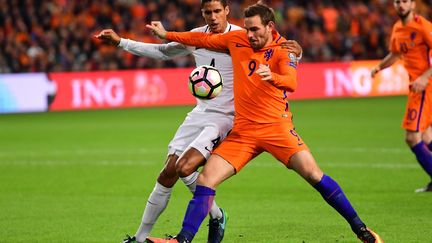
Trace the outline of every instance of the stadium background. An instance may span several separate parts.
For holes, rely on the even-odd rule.
[[[204,24],[200,14],[199,0],[126,1],[85,1],[49,0],[45,1],[25,0],[3,1],[0,7],[0,73],[31,72],[51,72],[107,70],[193,66],[193,59],[189,57],[166,62],[137,57],[116,48],[105,45],[91,37],[96,32],[104,28],[114,28],[122,37],[149,42],[160,42],[149,34],[144,25],[152,20],[161,20],[168,30],[185,31]],[[307,1],[277,1],[268,1],[276,11],[278,29],[285,37],[297,40],[302,46],[304,50],[303,62],[318,62],[350,60],[380,59],[387,53],[389,36],[392,25],[397,18],[391,1],[381,0],[359,1],[321,1],[317,0]],[[255,1],[230,1],[230,22],[242,26],[242,8]],[[428,19],[432,17],[430,2],[417,0],[417,11]]]
[[[177,84],[179,75],[186,75],[194,64],[190,57],[183,57],[170,61],[158,61],[132,55],[94,40],[93,34],[104,28],[113,28],[123,37],[150,42],[161,43],[147,32],[144,25],[154,19],[162,19],[167,29],[187,30],[203,24],[197,0],[171,1],[167,0],[151,1],[51,1],[11,0],[0,3],[0,113],[67,110],[72,111],[0,115],[0,242],[119,242],[126,233],[133,234],[140,221],[143,207],[165,158],[166,146],[194,101],[185,88],[183,100],[169,100],[185,83]],[[302,98],[291,102],[297,129],[309,146],[323,169],[339,182],[364,220],[388,242],[432,242],[430,195],[413,193],[413,189],[424,185],[428,179],[403,141],[403,131],[399,126],[403,112],[406,75],[398,65],[373,82],[365,77],[372,66],[387,53],[387,44],[392,24],[397,18],[391,1],[267,1],[276,11],[280,33],[296,40],[303,46],[304,56],[299,68]],[[225,242],[356,242],[348,226],[310,187],[295,174],[282,169],[271,156],[262,155],[218,190],[218,203],[228,209],[231,217]],[[154,235],[176,234],[191,194],[178,182],[168,208],[155,228]],[[231,23],[241,25],[242,9],[253,1],[231,1]],[[417,1],[417,12],[432,20],[431,1]],[[195,241],[203,242],[207,235],[204,223]],[[151,92],[137,98],[138,103],[132,103],[139,88],[143,91],[151,87]],[[387,96],[393,96],[356,99],[341,97]],[[146,106],[134,109],[92,109],[131,107]],[[119,105],[119,97],[131,98]]]

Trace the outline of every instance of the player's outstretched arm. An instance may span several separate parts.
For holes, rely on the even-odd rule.
[[[384,69],[394,64],[400,58],[400,54],[398,53],[396,53],[390,52],[380,63],[371,70],[371,77],[374,78],[377,73],[383,69]]]
[[[96,35],[94,37],[103,41],[110,44],[117,46],[119,45],[121,39],[115,31],[111,29],[104,29]]]
[[[164,28],[161,22],[157,21],[152,21],[150,25],[146,25],[154,34],[160,38],[178,42],[186,45],[210,49],[222,50],[226,50],[228,47],[228,41],[233,34],[239,31],[231,31],[227,33],[223,34],[211,34],[199,32],[167,32]]]
[[[98,34],[94,36],[94,37],[103,41],[110,44],[120,47],[129,52],[135,55],[147,57],[156,59],[167,60],[171,59],[177,56],[184,56],[190,54],[191,52],[187,47],[179,43],[172,42],[165,44],[153,44],[135,41],[128,39],[121,38],[118,34],[111,29],[104,29]]]

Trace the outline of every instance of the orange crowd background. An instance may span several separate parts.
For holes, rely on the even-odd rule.
[[[152,20],[161,20],[168,30],[185,31],[205,24],[200,13],[200,0],[138,0],[124,1],[104,0],[100,1],[82,0],[78,1],[66,0],[10,0],[3,2],[0,6],[0,73],[46,72],[111,70],[174,67],[187,67],[195,65],[192,57],[182,57],[167,61],[163,61],[134,56],[120,49],[102,43],[91,37],[103,28],[112,28],[123,37],[145,42],[163,43],[151,35],[144,26]],[[299,0],[289,1],[277,0],[275,1],[264,1],[276,11],[278,31],[287,38],[297,40],[304,49],[303,62],[323,62],[380,59],[387,54],[389,37],[393,23],[398,19],[391,0],[369,0],[364,1],[348,0],[321,1],[317,0],[303,1]],[[248,0],[240,1],[229,1],[230,11],[230,22],[242,26],[242,14],[245,7],[256,2]],[[417,0],[417,13],[432,20],[431,2]]]

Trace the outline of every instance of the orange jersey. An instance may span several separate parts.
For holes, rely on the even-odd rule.
[[[289,54],[287,50],[282,48],[279,44],[286,40],[276,32],[273,33],[273,42],[260,50],[253,50],[249,43],[245,30],[239,30],[237,31],[232,31],[222,34],[210,34],[195,32],[184,32],[180,33],[172,32],[168,32],[166,36],[167,40],[176,41],[188,45],[210,49],[229,50],[233,62],[234,74],[234,99],[236,119],[247,119],[254,122],[261,123],[270,123],[283,121],[291,118],[287,97],[288,92],[293,92],[297,86],[296,58],[294,54]],[[267,64],[272,72],[272,81],[261,81],[261,76],[255,73],[260,64]]]
[[[394,53],[401,53],[405,68],[409,74],[410,81],[413,81],[427,70],[430,66],[429,52],[432,47],[432,23],[421,16],[415,15],[412,21],[404,26],[400,20],[395,23],[393,27],[390,44],[390,51]]]

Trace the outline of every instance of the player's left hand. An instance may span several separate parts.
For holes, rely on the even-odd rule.
[[[261,80],[267,81],[272,80],[272,74],[270,69],[268,65],[262,64],[260,64],[258,69],[256,71],[257,74],[261,76]]]
[[[165,39],[167,31],[165,29],[163,25],[160,21],[151,21],[151,24],[147,24],[146,27],[152,31],[152,33],[162,39]]]
[[[411,88],[412,91],[415,92],[419,93],[424,91],[425,90],[427,85],[428,85],[428,78],[423,77],[423,75],[421,76],[419,76],[415,81],[410,84]]]
[[[297,41],[293,40],[289,40],[282,42],[281,45],[283,49],[287,49],[289,53],[294,53],[296,56],[298,60],[300,60],[302,56],[302,48]]]
[[[120,42],[120,37],[114,30],[110,29],[105,29],[101,31],[101,32],[94,36],[96,38],[104,41],[113,45],[118,46]]]

